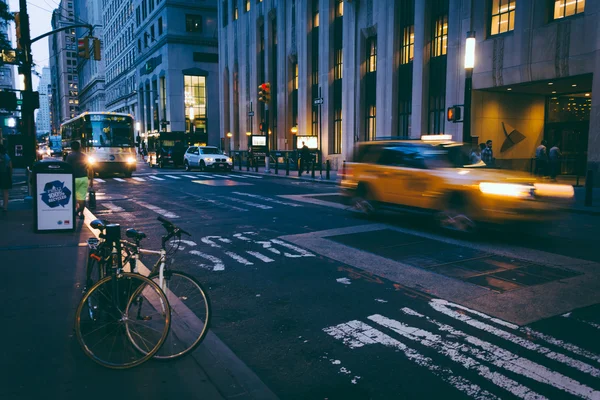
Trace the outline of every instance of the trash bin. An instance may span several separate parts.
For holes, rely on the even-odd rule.
[[[36,233],[42,232],[59,231],[74,231],[76,218],[75,213],[76,208],[74,176],[71,165],[61,161],[41,161],[35,163],[32,168],[33,176],[33,189],[34,229]]]

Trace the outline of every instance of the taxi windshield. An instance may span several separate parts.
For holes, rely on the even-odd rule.
[[[424,162],[427,168],[433,169],[442,168],[485,167],[486,165],[479,159],[472,157],[470,145],[452,143],[454,144],[443,144],[436,146],[432,146],[429,148],[422,149],[421,153],[424,159]]]

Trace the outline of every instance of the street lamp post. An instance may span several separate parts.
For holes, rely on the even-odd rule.
[[[226,136],[227,136],[228,140],[228,153],[230,157],[231,155],[231,140],[232,136],[233,136],[231,132],[228,132]]]
[[[472,76],[475,63],[475,52],[476,38],[475,31],[468,31],[465,48],[465,57],[464,61],[465,75],[464,104],[463,131],[463,142],[468,143],[472,142],[471,129],[471,108],[472,86]]]

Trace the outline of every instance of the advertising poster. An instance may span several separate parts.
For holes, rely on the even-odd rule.
[[[37,207],[37,230],[66,230],[73,229],[74,225],[74,191],[72,178],[72,174],[65,174],[55,173],[49,174],[39,173],[37,176],[37,197],[36,201]]]

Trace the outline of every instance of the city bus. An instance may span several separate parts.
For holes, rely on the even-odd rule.
[[[134,121],[132,115],[108,112],[86,112],[60,125],[61,131],[63,158],[69,153],[72,140],[78,140],[81,144],[82,150],[87,156],[94,169],[94,173],[99,175],[120,174],[130,177],[136,169],[136,150],[134,134]]]
[[[62,140],[60,135],[49,135],[49,138],[48,145],[51,151],[51,155],[54,156],[58,156],[62,154]]]

